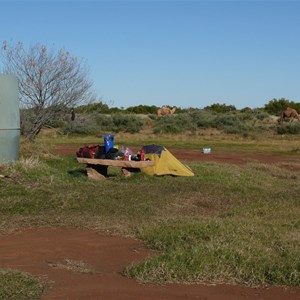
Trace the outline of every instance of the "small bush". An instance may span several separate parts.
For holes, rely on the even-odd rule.
[[[33,111],[34,110],[29,110],[21,109],[20,112],[20,130],[22,135],[27,135],[27,133],[29,133],[35,118]]]
[[[254,110],[253,112],[256,119],[261,120],[263,120],[269,117],[270,115],[269,113],[259,110]]]
[[[234,111],[236,110],[236,107],[232,105],[220,104],[221,103],[216,103],[209,106],[206,106],[205,109],[208,110],[214,111],[220,113],[224,113]]]
[[[48,123],[48,124],[50,127],[62,129],[62,130],[66,129],[68,125],[67,121],[63,120],[53,120]]]
[[[159,107],[152,105],[153,106],[143,105],[140,105],[136,106],[131,106],[126,109],[127,112],[137,114],[155,114]]]
[[[114,125],[113,120],[111,116],[103,115],[98,115],[96,118],[96,122],[98,126],[99,124],[100,129],[106,131],[106,130],[110,130]]]
[[[240,113],[236,113],[237,118],[241,121],[249,121],[255,119],[255,117],[253,113],[254,112],[243,112],[245,113],[238,112]]]
[[[227,133],[232,134],[241,134],[244,136],[248,136],[249,132],[249,131],[253,130],[244,122],[242,122],[239,114],[221,114],[223,115],[218,115],[215,120],[215,124],[213,124],[213,126],[221,130],[223,130]]]
[[[279,124],[277,127],[277,133],[280,134],[300,134],[300,123],[295,123],[293,124],[285,124],[281,126]]]
[[[119,113],[115,113],[117,114],[112,115],[113,125],[113,131],[116,132],[123,132],[136,133],[140,131],[143,127],[144,124],[142,119],[138,116],[134,115],[128,115]]]
[[[183,114],[168,116],[162,117],[158,120],[154,126],[154,132],[155,134],[164,133],[169,133],[174,134],[183,133],[187,131],[195,131],[197,127],[190,114],[186,113],[181,113]]]
[[[76,118],[74,121],[70,121],[67,128],[65,129],[64,133],[68,133],[87,134],[97,134],[99,131],[99,126],[97,123],[95,114],[77,114]]]
[[[87,114],[77,114],[75,121],[69,121],[67,128],[63,131],[66,133],[89,134],[96,134],[102,131],[118,132],[122,132],[137,133],[143,128],[144,124],[143,120],[140,116],[131,114],[117,113],[110,115],[101,114],[97,113],[91,113]]]
[[[239,125],[229,126],[224,126],[223,130],[227,133],[230,134],[240,134],[246,137],[249,135],[249,131],[250,131],[249,127],[243,124],[237,124]]]
[[[220,114],[222,115],[218,115],[215,121],[216,127],[222,129],[220,128],[224,128],[226,126],[236,126],[241,124],[241,122],[239,118],[235,115],[229,114]]]
[[[217,115],[217,114],[211,111],[200,110],[198,111],[194,111],[190,113],[191,119],[192,117],[193,122],[197,127],[198,128],[206,128],[213,127],[214,122]]]

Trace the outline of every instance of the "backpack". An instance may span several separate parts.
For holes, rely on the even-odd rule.
[[[103,146],[98,145],[95,145],[91,146],[85,146],[80,148],[76,153],[77,157],[90,158],[94,159],[99,158],[97,159],[104,158],[105,158],[105,147]]]
[[[105,158],[108,159],[116,159],[119,155],[119,157],[123,157],[125,155],[116,148],[110,148],[108,152],[105,154]]]

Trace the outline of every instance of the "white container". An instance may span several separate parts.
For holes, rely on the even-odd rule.
[[[203,148],[203,153],[206,154],[210,154],[211,152],[211,148]]]

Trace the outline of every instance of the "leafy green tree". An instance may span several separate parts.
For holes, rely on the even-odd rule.
[[[241,109],[240,108],[240,112],[244,113],[248,112],[248,113],[252,112],[252,109],[248,107],[246,107]]]
[[[286,109],[288,107],[296,109],[299,113],[300,111],[300,103],[296,103],[287,99],[283,98],[277,99],[275,98],[271,100],[264,106],[264,110],[271,114],[278,115],[279,115],[281,111]]]
[[[79,113],[89,113],[94,112],[105,113],[109,113],[109,106],[101,101],[97,103],[92,103],[84,105],[79,106],[76,108],[76,112]]]
[[[131,112],[129,113],[144,114],[155,114],[158,108],[158,107],[154,105],[150,106],[146,105],[139,105],[137,106],[132,106],[127,108],[126,111]]]
[[[203,109],[214,111],[218,113],[224,113],[234,111],[236,110],[236,107],[232,105],[229,105],[216,103],[209,106],[207,106]]]

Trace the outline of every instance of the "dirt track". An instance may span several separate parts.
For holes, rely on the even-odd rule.
[[[1,267],[23,270],[37,275],[44,276],[53,283],[42,299],[103,299],[128,300],[137,299],[158,300],[162,299],[167,300],[195,299],[224,300],[252,299],[277,300],[287,299],[292,300],[300,299],[300,289],[268,288],[252,288],[233,285],[149,285],[138,284],[135,280],[126,278],[120,274],[124,267],[135,261],[139,261],[145,258],[150,254],[141,243],[132,239],[110,236],[94,231],[70,229],[27,229],[13,234],[0,237],[1,246],[0,251],[0,263]],[[55,267],[58,263],[62,263],[66,259],[84,263],[95,272],[87,275]]]
[[[36,275],[44,276],[53,283],[42,299],[102,299],[106,300],[113,299],[120,300],[125,299],[161,299],[168,300],[185,299],[234,300],[238,299],[291,300],[300,299],[300,289],[270,288],[252,288],[234,285],[154,285],[150,284],[144,285],[121,275],[121,271],[133,262],[144,260],[150,254],[141,243],[132,239],[106,235],[104,233],[86,230],[55,228],[57,229],[25,229],[10,235],[0,236],[0,267],[5,268],[11,268],[29,272]],[[173,149],[169,149],[178,159],[188,161],[200,160],[205,161],[215,161],[239,164],[254,161],[265,163],[285,163],[296,162],[299,167],[300,160],[296,158],[251,154],[213,154],[203,155],[201,151],[191,150],[184,151]],[[79,262],[83,262],[95,272],[89,274],[84,274],[55,267],[59,263],[63,263],[66,259]],[[75,154],[79,147],[75,145],[63,145],[55,151],[60,155]]]

